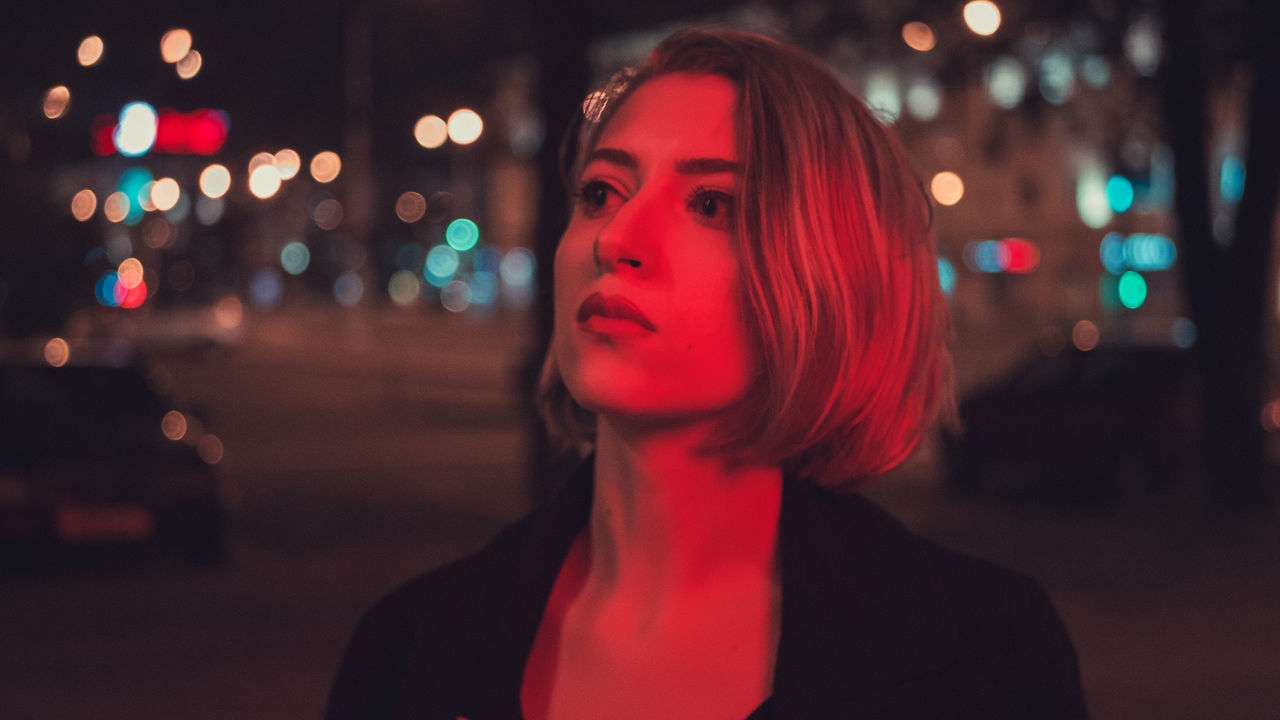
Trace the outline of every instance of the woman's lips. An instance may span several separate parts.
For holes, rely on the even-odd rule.
[[[618,295],[607,297],[598,292],[589,296],[580,306],[577,313],[577,322],[592,332],[606,333],[617,332],[635,332],[638,328],[648,332],[656,332],[656,327],[635,305],[625,298]]]

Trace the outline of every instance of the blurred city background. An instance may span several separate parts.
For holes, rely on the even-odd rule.
[[[920,533],[1032,574],[1046,584],[1076,640],[1091,708],[1098,718],[1280,718],[1280,522],[1275,501],[1280,445],[1280,303],[1273,247],[1280,171],[1280,17],[1272,0],[976,0],[723,1],[441,0],[21,3],[7,9],[0,33],[0,715],[6,718],[317,718],[342,646],[363,608],[400,581],[473,549],[544,496],[549,459],[528,398],[549,330],[550,256],[566,215],[557,164],[562,138],[592,87],[679,27],[707,24],[759,32],[807,46],[897,131],[933,201],[939,280],[951,304],[964,434],[936,434],[870,494]]]

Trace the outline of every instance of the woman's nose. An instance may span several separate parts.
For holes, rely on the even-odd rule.
[[[603,272],[647,269],[653,266],[656,234],[659,229],[655,226],[658,219],[655,215],[659,208],[653,198],[642,192],[629,199],[599,231],[594,239],[593,252],[597,267]]]
[[[601,233],[596,236],[593,246],[594,257],[597,267],[603,272],[607,272],[622,268],[640,269],[644,262],[639,258],[639,253],[628,251],[617,243],[604,239]]]

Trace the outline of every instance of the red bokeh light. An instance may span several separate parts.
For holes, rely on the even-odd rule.
[[[218,152],[225,142],[229,128],[229,120],[226,113],[218,110],[202,109],[183,114],[168,107],[159,111],[156,140],[152,150],[166,153],[181,154],[211,155]],[[92,149],[98,156],[108,156],[116,151],[113,138],[117,121],[109,115],[99,115],[92,124]]]
[[[1040,251],[1036,245],[1024,239],[1018,238],[1008,238],[1002,241],[1008,261],[1003,270],[1013,273],[1027,273],[1033,271],[1038,265],[1040,261]]]

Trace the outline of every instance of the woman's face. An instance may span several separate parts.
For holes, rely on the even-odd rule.
[[[628,97],[603,130],[584,167],[572,216],[555,255],[555,328],[552,347],[563,380],[579,405],[598,413],[664,423],[692,422],[724,412],[748,393],[755,364],[739,302],[739,265],[731,242],[741,168],[736,153],[734,112],[738,93],[731,81],[715,75],[674,73],[648,80]]]

